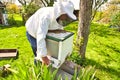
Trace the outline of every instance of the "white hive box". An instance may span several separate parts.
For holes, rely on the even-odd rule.
[[[52,61],[55,63],[53,63],[53,67],[59,68],[64,62],[67,56],[71,54],[72,52],[73,39],[73,35],[74,33],[62,30],[52,30],[54,31],[49,31],[46,38],[46,44],[48,52],[48,54],[52,57]]]

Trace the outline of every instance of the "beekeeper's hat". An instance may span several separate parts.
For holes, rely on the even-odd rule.
[[[62,11],[68,15],[68,16],[74,20],[76,20],[77,19],[75,15],[73,14],[74,8],[74,6],[72,2],[70,1],[64,1],[66,2],[61,2],[61,7]]]

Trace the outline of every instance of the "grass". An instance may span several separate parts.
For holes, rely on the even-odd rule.
[[[96,71],[97,69],[95,76],[98,80],[119,80],[120,78],[120,56],[119,58],[120,52],[120,32],[119,32],[115,29],[107,27],[109,26],[107,25],[95,23],[92,23],[90,32],[89,39],[87,47],[86,55],[86,59],[83,63],[80,57],[79,57],[75,48],[73,49],[73,53],[70,57],[69,59],[79,64],[81,64],[82,63],[84,67],[89,66],[89,65],[94,66],[95,64]],[[17,48],[19,51],[19,58],[16,60],[10,59],[12,60],[0,60],[0,66],[2,66],[5,64],[10,64],[12,68],[16,69],[20,66],[22,66],[24,71],[24,65],[28,66],[29,68],[32,64],[33,66],[33,61],[34,59],[32,51],[30,45],[27,40],[26,36],[26,32],[25,27],[21,22],[21,18],[17,15],[14,16],[18,18],[15,18],[16,22],[17,20],[16,25],[10,26],[0,26],[0,48]],[[74,22],[72,23],[66,27],[64,28],[67,30],[71,31],[75,33],[74,40],[74,44],[75,42],[77,31],[78,22]],[[13,75],[9,75],[2,80],[12,80]],[[17,66],[18,64],[19,66]],[[2,78],[1,76],[0,78]]]
[[[117,31],[117,29],[111,28],[109,28],[109,25],[94,23],[92,23],[91,26],[90,32],[89,39],[87,47],[86,55],[86,59],[83,64],[81,59],[78,55],[76,50],[74,49],[73,53],[75,53],[69,58],[79,64],[81,64],[82,62],[83,66],[84,66],[93,65],[91,66],[95,65],[97,70],[96,75],[97,78],[101,80],[119,80],[120,78],[120,57],[118,57],[120,54],[120,40],[119,42],[120,38],[120,32]],[[69,25],[66,29],[70,30],[76,33],[77,27],[78,26],[76,21],[76,23]],[[76,28],[75,26],[76,24]]]
[[[105,25],[104,25],[93,23],[91,26],[91,32],[88,44],[86,56],[87,56],[87,63],[85,64],[89,65],[88,64],[92,65],[96,65],[96,66],[98,70],[96,76],[102,80],[104,79],[105,80],[119,80],[120,78],[120,74],[119,76],[120,70],[120,57],[118,57],[120,54],[120,41],[119,43],[120,37],[119,38],[120,34],[120,31],[119,33],[116,29],[112,29]]]

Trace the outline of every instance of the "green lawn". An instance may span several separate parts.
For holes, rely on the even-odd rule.
[[[97,70],[95,77],[99,80],[120,80],[120,56],[119,58],[120,52],[120,31],[119,33],[116,29],[110,28],[106,25],[96,23],[92,23],[91,26],[91,28],[89,38],[86,55],[86,59],[84,63],[82,63],[82,62],[81,58],[79,57],[75,48],[73,49],[73,53],[70,57],[70,59],[79,64],[83,64],[84,67],[85,65],[85,67],[90,65],[94,66],[95,64],[96,72]],[[18,17],[14,20],[18,21],[16,23],[16,25],[12,26],[0,26],[0,47],[1,49],[6,48],[17,48],[19,51],[19,58],[16,60],[0,60],[0,66],[4,65],[5,64],[11,64],[12,68],[16,68],[15,69],[19,66],[16,65],[18,64],[22,66],[23,64],[28,65],[33,64],[33,54],[30,45],[27,40],[26,36],[26,32],[25,27],[21,25],[21,18],[17,15],[14,17]],[[75,33],[74,39],[74,43],[75,42],[77,30],[78,22],[74,22],[67,26],[65,29],[71,31]],[[12,80],[12,75],[8,75],[10,76],[5,77],[5,80]]]
[[[69,58],[79,64],[81,64],[82,62],[83,66],[93,65],[91,66],[94,66],[95,64],[97,72],[96,75],[96,77],[101,80],[119,80],[120,78],[120,56],[119,58],[120,52],[120,32],[117,31],[117,29],[109,28],[109,25],[94,23],[91,24],[89,39],[87,47],[86,55],[86,59],[84,63],[82,61],[76,52],[75,48],[73,51],[73,55]],[[76,32],[77,30],[77,22],[74,23],[69,25],[66,29],[75,32],[73,33],[78,33]]]

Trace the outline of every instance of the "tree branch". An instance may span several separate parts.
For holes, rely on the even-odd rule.
[[[95,16],[97,11],[101,6],[102,5],[109,0],[102,0],[104,1],[98,0],[94,0],[95,6],[94,4],[93,10],[93,14],[91,20],[93,20]]]
[[[42,3],[43,3],[43,5],[46,7],[46,4],[45,4],[44,0],[41,0]],[[46,1],[46,0],[45,0]]]

